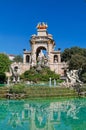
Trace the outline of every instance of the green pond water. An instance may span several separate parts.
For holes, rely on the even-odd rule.
[[[0,100],[0,130],[86,130],[86,98],[77,99],[79,98],[75,99],[68,99],[42,100],[19,100]]]

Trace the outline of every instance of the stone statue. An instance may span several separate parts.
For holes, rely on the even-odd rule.
[[[38,56],[38,57],[42,58],[40,57],[44,57],[44,54],[42,50],[41,50]]]
[[[10,78],[12,75],[11,70],[9,68],[9,72],[5,72],[7,79],[7,84],[9,87],[10,83]]]
[[[78,70],[74,70],[68,71],[67,69],[66,75],[67,77],[66,82],[71,85],[73,85],[77,83],[81,83],[80,79],[79,81]]]
[[[20,82],[20,76],[19,78],[20,69],[17,67],[11,67],[12,76],[13,78],[13,82],[16,83]]]
[[[48,66],[48,59],[44,54],[42,50],[41,50],[38,56],[37,62],[38,60],[38,65],[43,66],[41,67],[45,66]]]
[[[41,50],[38,56],[37,62],[38,60],[38,65],[44,65],[44,53],[41,51],[43,50]]]

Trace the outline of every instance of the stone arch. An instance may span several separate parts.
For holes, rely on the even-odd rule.
[[[53,61],[55,62],[53,63],[57,63],[58,61],[58,55],[54,55]]]
[[[29,63],[30,61],[30,56],[28,55],[26,55],[26,63]]]
[[[42,50],[46,51],[47,54],[47,49],[45,47],[41,46],[39,46],[36,50],[36,60],[38,56],[41,51]],[[47,55],[45,54],[44,54],[45,56]]]

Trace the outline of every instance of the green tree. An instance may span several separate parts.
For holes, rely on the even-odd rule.
[[[78,69],[82,68],[82,65],[86,62],[86,58],[83,56],[78,54],[74,54],[76,55],[73,55],[69,61],[69,68],[70,70],[77,69]]]
[[[69,48],[65,49],[61,56],[62,56],[62,61],[68,62],[69,66],[69,68],[70,70],[75,69],[80,69],[82,66],[86,61],[86,49],[85,49],[78,47],[71,47],[73,48]]]
[[[64,50],[61,55],[62,61],[65,61],[66,62],[70,60],[71,56],[70,48],[69,50],[68,48]]]
[[[9,70],[9,65],[10,67],[11,62],[8,57],[7,55],[2,53],[1,55],[0,53],[0,73],[3,73]]]
[[[85,62],[82,66],[82,70],[81,71],[80,76],[79,76],[82,82],[86,83],[86,64]]]
[[[23,62],[23,58],[22,55],[19,55],[15,56],[15,57],[13,61],[16,62]]]
[[[78,47],[71,47],[73,48],[68,48],[63,51],[61,55],[62,59],[62,61],[69,61],[73,55],[77,54],[82,56],[86,57],[86,49],[85,49]]]
[[[86,72],[85,72],[81,74],[81,81],[85,83],[86,83]]]

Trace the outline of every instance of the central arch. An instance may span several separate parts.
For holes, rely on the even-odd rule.
[[[42,51],[45,57],[46,55],[47,57],[47,49],[45,47],[41,46],[37,48],[36,51],[36,59],[37,59],[39,54],[41,51],[42,49]]]

